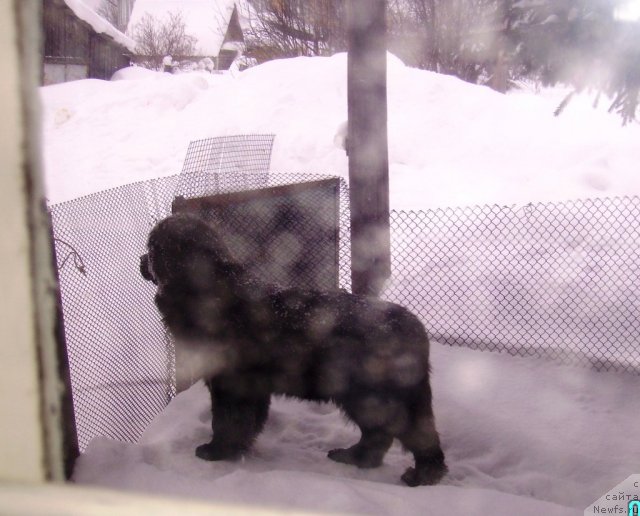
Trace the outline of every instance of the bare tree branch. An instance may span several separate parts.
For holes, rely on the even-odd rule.
[[[185,23],[180,12],[169,12],[166,18],[161,20],[146,13],[132,29],[131,33],[137,44],[138,61],[145,67],[159,69],[165,56],[171,56],[176,59],[195,55],[197,38],[187,34]]]
[[[344,23],[346,0],[319,0],[311,2],[299,0],[250,0],[251,8],[245,15],[249,22],[249,28],[245,32],[247,43],[247,54],[261,61],[281,57],[290,57],[308,55],[327,55],[346,49],[346,36]]]

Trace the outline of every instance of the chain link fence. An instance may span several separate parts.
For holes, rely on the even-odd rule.
[[[640,373],[640,197],[626,197],[558,203],[538,203],[519,208],[492,206],[442,209],[414,212],[392,211],[392,277],[384,296],[408,307],[421,316],[433,338],[445,344],[466,346],[475,349],[507,352],[512,355],[547,357],[568,364],[585,363],[599,369]]]

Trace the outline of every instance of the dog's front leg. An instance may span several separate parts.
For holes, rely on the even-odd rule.
[[[211,461],[237,459],[249,449],[257,436],[263,428],[268,415],[271,396],[263,394],[256,396],[238,395],[232,391],[220,387],[211,382],[207,382],[211,394],[212,408],[212,423],[213,437],[211,442],[196,447],[196,456],[202,459]]]

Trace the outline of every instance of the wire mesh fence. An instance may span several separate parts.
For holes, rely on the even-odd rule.
[[[640,197],[631,197],[556,203],[531,204],[521,208],[490,206],[410,212],[392,212],[392,279],[384,295],[412,309],[422,317],[433,338],[446,344],[467,346],[476,349],[507,352],[513,355],[548,357],[564,363],[587,363],[599,370],[640,372],[640,224]]]
[[[100,435],[126,441],[136,441],[154,416],[161,411],[175,393],[175,350],[164,329],[153,301],[156,287],[142,279],[139,270],[139,256],[144,253],[148,233],[155,223],[169,214],[182,177],[172,176],[124,186],[53,206],[51,210],[63,310],[66,343],[69,361],[79,447],[82,452],[93,437]],[[340,286],[349,288],[348,190],[344,181],[335,179],[339,184],[339,204],[340,236],[338,252]],[[266,180],[263,174],[235,178],[246,188],[275,186],[324,181],[326,176],[298,174],[272,174]],[[313,190],[305,196],[306,210],[316,194],[316,204],[326,203],[326,190]],[[321,249],[305,249],[306,256],[322,255]],[[232,188],[231,184],[219,183],[218,188]],[[319,276],[327,273],[318,262]],[[294,196],[290,201],[295,205],[298,201]],[[227,227],[235,227],[232,220]],[[261,223],[254,218],[253,225]]]
[[[62,304],[66,345],[68,354],[79,448],[83,451],[92,437],[99,435],[127,441],[134,441],[142,434],[148,423],[166,404],[175,392],[172,350],[153,302],[154,290],[140,276],[138,268],[139,257],[143,252],[146,238],[154,218],[168,212],[169,201],[177,183],[177,177],[125,186],[52,206],[51,212]]]

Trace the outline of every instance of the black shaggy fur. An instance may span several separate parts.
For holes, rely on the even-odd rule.
[[[148,241],[148,253],[142,256],[140,266],[143,277],[157,284],[156,303],[166,325],[182,349],[193,353],[211,394],[213,417],[213,440],[196,448],[196,456],[206,460],[234,459],[246,452],[263,428],[268,415],[271,394],[282,394],[309,400],[332,401],[358,426],[362,434],[360,441],[349,448],[331,450],[328,455],[333,460],[366,468],[378,467],[395,437],[415,456],[415,467],[407,469],[401,479],[410,486],[436,484],[447,471],[434,421],[429,380],[429,343],[423,324],[402,306],[342,291],[328,292],[295,289],[279,289],[248,276],[243,267],[233,261],[214,229],[205,221],[190,215],[173,215],[158,223],[151,232]]]

